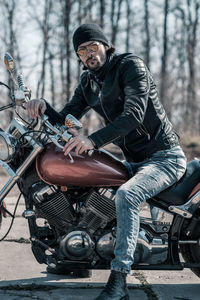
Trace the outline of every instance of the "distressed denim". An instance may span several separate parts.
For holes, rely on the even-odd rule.
[[[115,257],[111,262],[111,269],[114,270],[126,273],[130,273],[132,264],[134,263],[134,253],[136,246],[139,230],[139,207],[141,203],[154,196],[179,180],[185,172],[186,168],[186,158],[180,146],[176,146],[173,148],[156,152],[149,158],[139,163],[131,163],[131,169],[133,177],[120,187],[117,191],[115,200],[117,217],[117,230],[115,252],[114,250]]]

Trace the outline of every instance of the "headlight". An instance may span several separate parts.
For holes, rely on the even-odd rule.
[[[13,136],[5,132],[1,131],[0,134],[0,160],[7,162],[11,160],[13,157],[15,153],[15,147],[17,143],[17,139]]]

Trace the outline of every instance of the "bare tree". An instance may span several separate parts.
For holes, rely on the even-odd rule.
[[[64,3],[63,21],[64,31],[64,38],[66,50],[66,74],[67,82],[66,80],[67,87],[66,94],[68,100],[70,98],[71,90],[71,55],[70,46],[71,42],[70,37],[71,39],[70,30],[70,16],[72,4],[72,1],[70,0],[65,0]]]
[[[39,16],[35,14],[31,16],[37,23],[39,26],[40,30],[42,34],[42,64],[41,75],[38,81],[37,85],[36,96],[39,97],[44,97],[46,82],[46,67],[48,58],[47,57],[48,53],[50,36],[51,26],[50,21],[50,17],[52,10],[52,5],[53,1],[51,0],[45,0],[43,14],[43,19]],[[32,5],[34,5],[33,2]]]
[[[111,16],[110,14],[111,22],[111,42],[114,46],[115,44],[117,35],[119,26],[119,23],[121,15],[121,8],[123,0],[112,0],[111,3]]]
[[[105,0],[100,0],[100,25],[103,29],[104,28],[104,24],[105,14]]]
[[[164,13],[163,32],[163,46],[161,62],[161,74],[160,79],[161,77],[160,88],[160,94],[161,100],[167,111],[170,117],[171,113],[171,105],[167,100],[167,71],[168,51],[168,31],[167,33],[168,26],[168,22],[169,4],[169,0],[165,0],[164,5]]]
[[[200,4],[198,0],[191,1],[187,0],[187,8],[188,20],[186,28],[187,28],[187,58],[188,62],[189,74],[187,90],[187,97],[188,101],[187,106],[187,110],[186,119],[190,125],[190,128],[191,132],[195,133],[199,133],[199,126],[198,115],[199,115],[198,111],[199,109],[196,96],[196,89],[195,85],[196,77],[196,72],[195,61],[197,46],[197,31],[199,20],[199,12]],[[192,14],[192,7],[194,12],[193,17]]]
[[[62,99],[61,102],[66,103],[69,99],[71,95],[71,60],[72,62],[71,53],[71,17],[72,9],[74,1],[70,0],[59,0],[60,4],[59,23],[60,30],[59,31],[59,41],[58,39],[59,47],[59,57],[60,65],[61,87],[61,95]]]
[[[86,0],[84,1],[83,10],[83,14],[85,17],[87,21],[92,21],[93,19],[93,10],[94,0]]]
[[[54,60],[54,56],[52,52],[50,51],[52,50],[48,50],[49,60],[48,58],[49,63],[50,73],[50,82],[51,98],[51,103],[54,107],[55,105],[55,80],[54,63],[53,65]]]
[[[3,27],[4,31],[4,34],[3,41],[5,45],[8,52],[15,58],[16,58],[17,54],[17,48],[18,50],[15,28],[16,24],[15,23],[15,16],[17,8],[17,4],[15,0],[5,0],[0,2],[1,5],[3,9],[3,14],[4,20],[5,22]],[[14,111],[10,110],[8,112],[8,117],[10,121],[13,117],[13,112]],[[8,84],[11,88],[13,85],[13,83],[9,75],[8,78]],[[18,54],[18,59],[20,59],[19,56]],[[9,96],[8,94],[8,98],[9,100]]]
[[[82,21],[82,0],[78,0],[78,7],[77,18],[78,26],[80,26]],[[77,71],[77,78],[76,76],[77,81],[79,80],[80,76],[80,65],[78,62]]]
[[[149,21],[149,10],[148,6],[149,2],[148,0],[144,0],[145,16],[145,31],[146,35],[145,48],[144,60],[148,67],[149,65],[150,67],[150,38]]]
[[[187,59],[186,54],[187,53],[186,48],[187,41],[186,40],[186,13],[184,9],[178,4],[176,4],[173,10],[175,21],[174,44],[176,46],[177,56],[176,81],[175,79],[176,85],[174,85],[174,92],[175,102],[173,106],[174,109],[179,112],[179,119],[178,126],[180,131],[188,131],[188,126],[187,122],[184,122],[186,114],[187,109],[187,88],[186,84],[187,80],[186,63]]]
[[[129,50],[130,45],[130,41],[131,25],[131,20],[132,16],[131,11],[131,7],[130,0],[126,0],[126,16],[127,20],[126,27],[126,52],[130,51]]]
[[[61,94],[63,98],[66,96],[66,80],[64,64],[65,60],[65,45],[63,39],[64,38],[60,38],[59,43],[59,67],[60,71],[61,85]]]

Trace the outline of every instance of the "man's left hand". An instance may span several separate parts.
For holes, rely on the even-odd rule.
[[[75,150],[76,155],[81,154],[84,152],[88,151],[86,150],[90,150],[94,149],[94,145],[92,143],[90,139],[84,136],[78,135],[76,135],[67,142],[63,149],[64,155],[67,156],[74,148]]]

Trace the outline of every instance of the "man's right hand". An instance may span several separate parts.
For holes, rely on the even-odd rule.
[[[46,108],[46,104],[44,100],[42,99],[33,99],[29,101],[28,101],[26,105],[26,108],[27,112],[31,118],[35,119],[39,116],[43,115],[47,107]]]

